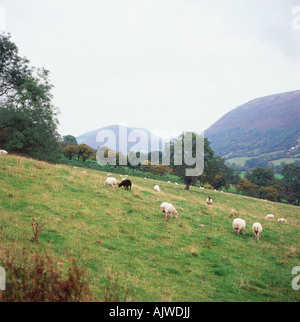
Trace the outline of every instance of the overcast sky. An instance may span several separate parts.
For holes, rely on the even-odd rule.
[[[59,130],[62,135],[71,134],[77,136],[86,132],[121,122],[127,122],[129,126],[142,127],[151,130],[204,130],[233,108],[255,98],[272,94],[300,89],[300,29],[300,20],[295,7],[300,6],[300,0],[109,0],[0,0],[0,29],[4,25],[18,46],[21,54],[31,60],[32,65],[45,68],[51,71],[51,80],[54,85],[54,103],[61,109]]]

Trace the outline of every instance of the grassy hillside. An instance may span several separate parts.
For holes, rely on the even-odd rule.
[[[87,268],[90,286],[93,292],[100,300],[104,298],[105,289],[119,294],[121,300],[125,298],[132,301],[299,301],[300,293],[291,289],[292,269],[300,264],[300,211],[297,207],[222,193],[209,192],[194,188],[188,192],[183,190],[183,186],[165,183],[160,183],[162,193],[155,193],[152,188],[157,182],[132,177],[133,184],[132,193],[119,188],[115,191],[103,185],[106,174],[94,171],[84,173],[82,169],[76,169],[61,165],[55,166],[45,163],[13,156],[0,157],[0,241],[2,247],[9,248],[15,253],[25,247],[34,253],[39,247],[52,248],[57,260],[63,263],[67,252],[84,261]],[[231,208],[235,208],[248,224],[245,236],[236,236],[232,229]],[[179,212],[179,219],[166,223],[160,210],[160,204],[165,201],[173,204]],[[33,243],[30,223],[32,217],[39,218],[41,222],[47,222],[39,243]],[[263,224],[264,230],[261,241],[254,241],[251,229],[252,224],[258,221]],[[268,222],[263,218],[271,212],[278,218],[283,217],[288,218],[288,224],[284,225],[273,222]],[[204,201],[211,194],[215,203],[209,208]]]

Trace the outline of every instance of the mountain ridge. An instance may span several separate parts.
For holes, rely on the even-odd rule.
[[[300,155],[299,145],[300,133],[299,134],[300,118],[300,90],[277,94],[254,99],[249,102],[239,106],[227,113],[211,126],[205,133],[216,153],[228,159],[234,157],[258,157],[267,154],[274,154],[274,158],[297,156],[298,151]]]

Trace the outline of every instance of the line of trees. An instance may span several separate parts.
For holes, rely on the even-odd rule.
[[[281,201],[285,200],[291,203],[298,205],[300,204],[300,166],[295,164],[284,165],[282,172],[283,179],[281,180],[275,178],[274,171],[268,168],[260,167],[255,168],[253,171],[246,174],[245,178],[240,180],[237,186],[238,191],[240,191],[245,194],[249,196],[257,197],[268,200],[273,201]]]

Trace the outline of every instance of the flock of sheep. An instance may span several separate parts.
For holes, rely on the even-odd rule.
[[[131,190],[132,182],[125,177],[121,177],[122,181],[119,185],[116,179],[109,174],[108,173],[105,183],[106,186],[110,186],[114,188],[118,186],[119,188],[123,187],[127,190]],[[160,208],[163,214],[167,223],[172,215],[178,220],[178,212],[172,204],[165,202],[161,204]],[[236,218],[233,222],[233,228],[238,236],[242,233],[244,236],[246,227],[246,221],[240,218]],[[263,229],[262,225],[259,223],[253,223],[252,230],[254,234],[254,238],[259,241]],[[207,205],[211,206],[213,203],[212,197],[208,197],[206,201]],[[266,220],[274,220],[275,218],[274,214],[270,214],[266,216]],[[280,218],[276,221],[279,223],[287,223],[287,220],[284,218]],[[9,153],[4,150],[0,150],[0,155],[6,155]],[[154,186],[154,191],[160,192],[160,187],[157,185]],[[231,216],[238,216],[233,208],[231,211]],[[177,185],[179,183],[174,183]],[[171,183],[170,181],[167,183]],[[204,188],[201,189],[204,190]]]
[[[122,181],[119,185],[116,178],[111,177],[111,174],[108,174],[105,183],[106,186],[112,186],[114,190],[115,186],[121,187],[125,187],[125,189],[131,189],[132,185],[131,181],[126,178],[121,176]],[[178,220],[178,213],[174,206],[169,203],[165,202],[161,204],[160,208],[167,223],[172,215]],[[233,222],[233,228],[236,234],[238,235],[242,234],[245,235],[246,221],[240,218],[236,218]],[[254,238],[259,241],[260,239],[263,228],[260,223],[253,223],[252,230],[254,234]],[[209,206],[213,205],[213,201],[211,197],[208,197],[206,201],[207,205]],[[275,216],[271,214],[266,216],[266,220],[274,220]],[[276,221],[279,223],[287,223],[287,220],[284,218],[280,218]],[[237,217],[237,214],[234,209],[231,209],[231,217]],[[161,191],[159,185],[154,185],[154,191],[159,192]]]

